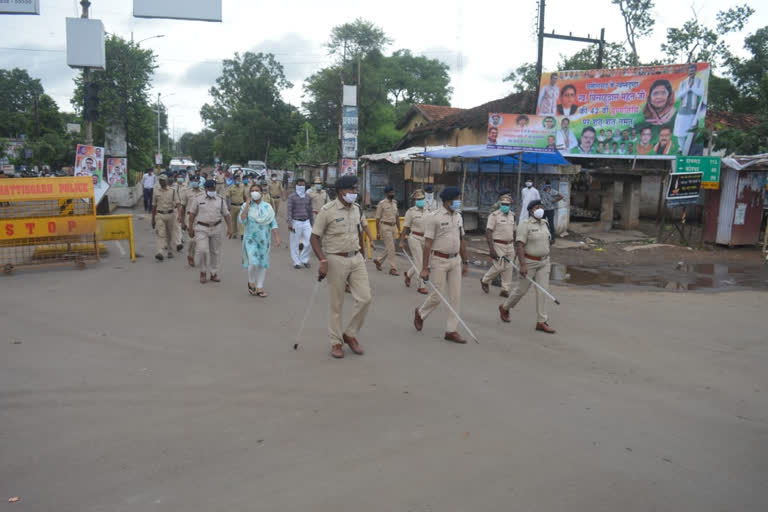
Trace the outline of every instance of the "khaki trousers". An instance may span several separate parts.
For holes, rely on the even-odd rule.
[[[156,254],[163,254],[172,253],[172,247],[175,241],[177,221],[177,214],[174,212],[164,214],[158,213],[156,216]]]
[[[241,205],[234,205],[234,204],[230,206],[230,213],[233,220],[232,225],[233,223],[232,230],[233,238],[240,235],[245,233],[240,231],[243,229],[238,221],[240,213]]]
[[[356,337],[365,319],[372,299],[367,271],[362,253],[358,252],[355,256],[349,257],[327,254],[328,270],[327,279],[328,283],[329,313],[328,327],[331,346],[343,343],[342,335],[345,334],[349,337]],[[345,286],[349,283],[351,294],[355,302],[352,316],[346,329],[342,331],[342,312],[345,294]]]
[[[539,261],[533,260],[526,258],[526,263],[529,277],[534,280],[545,289],[549,289],[550,266],[550,260],[548,256]],[[507,310],[514,307],[527,292],[531,284],[529,280],[521,276],[515,288],[511,293],[509,298],[504,302],[503,307]],[[549,321],[545,309],[547,297],[536,288],[537,323],[543,323]]]
[[[423,259],[424,243],[424,238],[411,233],[408,237],[407,241],[410,252],[414,262],[418,266],[422,265]],[[416,279],[416,288],[422,288],[426,286],[420,277],[420,270],[411,266],[410,267],[407,272],[407,276],[411,279]]]
[[[449,259],[432,255],[430,265],[430,278],[434,286],[438,288],[447,299],[455,310],[459,313],[460,309],[462,270],[461,259],[458,255]],[[437,307],[441,302],[440,296],[433,291],[427,298],[419,309],[419,313],[422,319],[426,319]],[[450,313],[446,326],[446,333],[451,332],[456,332],[458,324],[458,318],[454,315]]]
[[[220,270],[221,254],[224,234],[223,233],[224,221],[222,221],[216,226],[208,227],[196,224],[194,229],[196,250],[195,257],[195,263],[201,273],[207,272],[213,275],[220,276]]]
[[[395,261],[395,239],[397,234],[396,230],[396,226],[389,226],[384,223],[380,224],[381,230],[381,236],[384,242],[385,248],[384,254],[379,258],[379,262],[386,262],[390,269],[397,269]]]
[[[278,198],[273,198],[272,200],[273,206],[274,212],[275,210],[275,215],[277,215],[279,211],[280,199]]]
[[[175,224],[174,237],[174,248],[179,245],[183,244],[183,232],[182,228],[181,223],[178,222],[178,217],[177,220]]]
[[[493,265],[482,278],[482,283],[490,284],[500,273],[502,277],[502,289],[507,292],[510,292],[512,285],[512,281],[514,270],[511,264],[503,259],[505,257],[514,263],[514,256],[515,252],[513,243],[505,244],[493,243],[498,259],[493,261]]]

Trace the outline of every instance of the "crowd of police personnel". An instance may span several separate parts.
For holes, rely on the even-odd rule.
[[[399,249],[408,251],[410,262],[404,276],[404,285],[409,288],[414,281],[417,292],[428,296],[414,312],[414,327],[420,332],[427,318],[445,299],[460,314],[462,278],[467,275],[468,265],[459,188],[445,187],[436,199],[432,185],[428,185],[410,195],[414,205],[407,210],[401,227],[393,187],[385,188],[386,197],[377,206],[375,216],[377,237],[384,240],[384,250],[373,262],[380,272],[386,264],[390,275],[399,276],[395,246],[399,231]],[[313,217],[309,242],[318,260],[318,280],[327,280],[329,300],[328,327],[332,357],[344,358],[344,345],[360,356],[365,352],[357,339],[372,298],[363,250],[363,233],[370,237],[364,212],[358,203],[358,184],[355,176],[343,176],[335,182],[336,199],[331,201],[318,178],[309,192]],[[223,172],[195,174],[191,169],[186,173],[164,173],[158,176],[152,199],[152,225],[157,234],[156,259],[161,261],[183,250],[183,230],[189,233],[187,256],[189,265],[199,267],[201,275],[209,274],[212,282],[220,281],[221,250],[224,237],[231,238],[238,236],[236,217],[243,203],[248,201],[247,177],[235,174],[233,183],[228,186]],[[503,303],[498,306],[501,321],[510,322],[510,311],[528,291],[532,279],[545,289],[549,286],[551,234],[540,199],[529,202],[523,220],[516,224],[510,192],[503,190],[487,221],[486,233],[492,266],[481,279],[481,289],[488,294],[490,282],[501,275]],[[276,214],[285,194],[283,184],[273,175],[270,183],[261,177],[262,199],[271,204]],[[537,315],[535,330],[551,334],[555,332],[548,324],[545,297],[537,288]],[[447,320],[444,339],[462,344],[467,342],[458,331],[459,318],[452,313]],[[355,299],[352,316],[344,328],[341,314],[345,291]],[[513,288],[514,262],[519,266],[517,283]]]

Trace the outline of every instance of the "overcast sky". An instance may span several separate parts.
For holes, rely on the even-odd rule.
[[[162,33],[166,37],[142,42],[156,52],[159,64],[153,85],[153,98],[159,92],[168,97],[162,101],[169,107],[171,128],[178,135],[203,128],[199,108],[208,101],[208,91],[221,70],[221,61],[237,52],[253,51],[272,52],[282,62],[294,88],[285,93],[285,100],[300,107],[302,99],[303,79],[330,62],[323,47],[333,26],[362,17],[380,25],[393,41],[389,51],[405,48],[449,64],[453,89],[452,105],[467,108],[507,95],[512,87],[501,79],[514,67],[536,59],[536,0],[476,4],[451,0],[391,1],[384,2],[295,0],[291,2],[242,0],[223,0],[223,23],[139,19],[132,16],[132,0],[92,0],[91,17],[102,20],[106,31],[130,39],[132,31],[136,41]],[[79,16],[78,0],[41,0],[41,16],[0,15],[0,60],[3,68],[25,67],[33,77],[40,78],[47,93],[52,96],[63,110],[72,110],[70,103],[75,72],[66,66],[65,41],[65,17]],[[545,31],[599,37],[600,28],[605,26],[607,41],[623,41],[623,19],[609,0],[547,0]],[[638,46],[641,59],[657,58],[668,27],[679,26],[691,16],[691,3],[657,1],[655,34]],[[554,69],[561,54],[571,54],[583,46],[577,43],[546,40],[544,69]],[[701,22],[714,27],[716,12],[739,2],[697,0],[694,4]],[[757,11],[743,33],[748,34],[768,24],[768,9],[751,2]],[[743,35],[729,38],[732,50],[743,55]]]

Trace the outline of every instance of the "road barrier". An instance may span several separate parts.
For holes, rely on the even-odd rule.
[[[89,259],[98,261],[99,257],[96,236],[97,224],[92,177],[58,177],[50,178],[0,179],[0,267],[7,274],[16,268],[73,262],[81,269]]]
[[[97,216],[97,240],[104,241],[115,240],[113,241],[125,240],[129,241],[131,262],[135,262],[135,246],[133,224],[133,215],[119,215]]]

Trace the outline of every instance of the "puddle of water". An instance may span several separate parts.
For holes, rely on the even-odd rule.
[[[622,286],[633,286],[663,289],[673,291],[690,291],[706,289],[747,288],[768,290],[768,267],[747,267],[735,265],[717,264],[636,265],[623,267],[594,267],[567,265],[552,263],[551,280],[579,286],[617,287]]]

